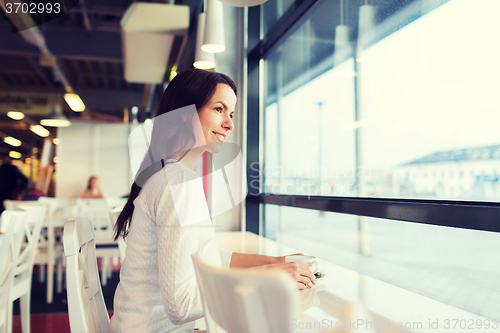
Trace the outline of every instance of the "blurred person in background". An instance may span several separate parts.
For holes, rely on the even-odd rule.
[[[16,166],[11,164],[11,157],[5,156],[0,167],[0,212],[4,212],[2,211],[5,210],[3,203],[4,200],[9,200],[16,199],[23,189],[27,187],[28,180],[27,179]]]
[[[88,182],[87,188],[83,193],[80,198],[104,198],[104,194],[99,185],[99,181],[97,177],[93,176],[91,176]]]

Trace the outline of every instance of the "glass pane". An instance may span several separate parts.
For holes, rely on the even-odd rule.
[[[500,234],[496,233],[444,227],[397,221],[364,217],[281,206],[265,205],[265,235],[305,254],[312,255],[347,268],[468,311],[493,319],[500,319],[500,259],[497,254],[500,250]]]
[[[359,87],[361,93],[359,115],[366,124],[362,130],[363,163],[365,167],[372,166],[378,169],[378,176],[364,181],[371,186],[366,195],[397,197],[500,201],[500,132],[497,127],[500,121],[499,102],[500,81],[494,78],[500,74],[500,63],[494,59],[500,58],[500,50],[492,41],[496,32],[500,31],[500,22],[494,19],[494,12],[500,9],[500,1],[481,1],[473,4],[467,1],[455,0],[447,3],[359,53],[358,59]],[[459,17],[469,17],[466,25]]]
[[[312,195],[354,195],[355,184],[354,169],[355,151],[353,130],[344,130],[354,122],[352,92],[352,76],[343,75],[343,69],[347,73],[354,63],[350,59],[334,71],[330,71],[303,86],[287,96],[278,97],[279,101],[273,103],[266,108],[265,119],[265,163],[265,193]]]
[[[306,21],[265,57],[264,118],[264,150],[263,172],[265,193],[307,195],[383,197],[489,201],[500,201],[500,132],[495,127],[500,121],[498,92],[500,88],[500,81],[495,79],[500,73],[500,51],[495,42],[500,22],[493,17],[500,9],[500,2],[493,0],[471,3],[467,0],[421,1],[373,0],[368,6],[361,2],[324,1]]]
[[[263,34],[267,33],[270,28],[280,19],[287,10],[294,2],[296,0],[272,0],[264,3],[261,7],[261,11],[263,19]]]
[[[352,195],[355,188],[355,146],[353,126],[354,120],[354,62],[349,53],[339,60],[337,66],[333,69],[333,57],[334,41],[330,31],[335,29],[334,21],[322,14],[321,9],[266,58],[265,65],[267,76],[265,105],[265,171],[265,193],[310,195]],[[323,6],[331,9],[332,2],[325,2]]]

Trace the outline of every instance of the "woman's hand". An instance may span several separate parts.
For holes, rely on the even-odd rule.
[[[296,254],[291,254],[283,256],[273,257],[270,258],[275,258],[275,262],[279,263],[283,263],[285,262],[285,258],[286,256],[290,256],[299,255],[304,256],[304,254],[302,253],[294,253]]]
[[[282,263],[270,264],[253,267],[249,269],[260,270],[271,270],[280,269],[284,270],[292,276],[297,283],[298,288],[302,290],[308,287],[312,288],[316,284],[316,280],[313,273],[311,271],[307,266],[301,265],[294,262],[290,262],[286,263]]]

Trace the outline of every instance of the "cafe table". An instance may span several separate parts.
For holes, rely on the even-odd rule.
[[[290,321],[291,331],[304,332],[412,332],[500,332],[500,326],[493,321],[432,299],[356,272],[318,258],[320,271],[325,274],[324,278],[317,280],[317,284],[312,288],[297,290],[299,294],[301,314]],[[299,251],[250,232],[216,232],[216,240],[220,249],[244,253],[261,254],[276,256],[298,253]],[[198,328],[204,329],[204,320],[198,320],[196,324]]]

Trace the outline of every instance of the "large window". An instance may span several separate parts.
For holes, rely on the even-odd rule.
[[[371,0],[367,1],[321,0],[276,1],[269,0],[254,17],[261,19],[260,31],[248,31],[260,37],[258,45],[249,52],[249,113],[258,111],[258,125],[249,120],[249,180],[253,180],[251,195],[247,200],[247,227],[279,242],[368,275],[489,318],[500,319],[500,260],[497,255],[500,250],[500,130],[499,96],[500,52],[496,42],[500,24],[494,15],[500,11],[500,2],[495,0],[470,1],[466,0]]]
[[[498,233],[437,226],[344,214],[273,205],[264,205],[266,222],[264,232],[266,236],[306,254],[313,255],[347,268],[417,293],[492,319],[500,317],[500,260],[497,255],[500,251],[500,234]],[[359,232],[359,220],[364,224],[364,232]]]
[[[294,0],[277,0],[275,1],[268,1],[263,4],[263,9],[262,13],[263,15],[262,19],[263,23],[262,32],[264,34],[268,32],[271,27],[275,24],[294,3]]]
[[[340,196],[361,196],[500,201],[500,133],[497,129],[500,119],[498,94],[500,83],[495,74],[500,74],[500,65],[495,59],[500,58],[500,50],[493,41],[500,28],[500,22],[491,17],[500,4],[496,1],[482,1],[474,5],[474,13],[470,12],[470,1],[454,0],[446,3],[392,33],[387,33],[415,14],[417,4],[411,3],[366,32],[363,39],[351,40],[351,57],[338,62],[338,54],[343,49],[336,46],[335,27],[340,23],[332,19],[339,11],[337,1],[326,1],[292,34],[265,56],[265,77],[266,87],[264,99],[265,153],[265,193]],[[349,10],[356,13],[357,6]],[[462,21],[467,16],[467,25]]]

